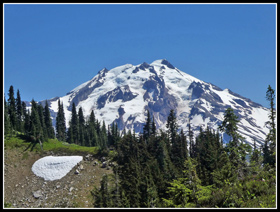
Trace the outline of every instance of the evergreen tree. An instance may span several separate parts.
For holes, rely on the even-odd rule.
[[[168,115],[167,121],[166,128],[167,126],[169,138],[172,145],[175,144],[176,140],[177,133],[178,127],[176,119],[176,117],[175,113],[173,109],[171,109],[170,112],[169,117]]]
[[[143,136],[146,141],[149,137],[150,137],[152,129],[151,128],[151,123],[152,125],[151,120],[151,118],[149,110],[147,110],[147,119],[145,124],[143,128]]]
[[[154,120],[154,116],[153,116],[151,130],[151,134],[155,136],[156,136],[156,125]]]
[[[45,101],[44,114],[45,128],[46,126],[47,136],[49,138],[53,138],[55,137],[54,132],[54,130],[52,126],[51,116],[50,113],[48,103],[49,102]]]
[[[150,173],[146,179],[146,184],[147,184],[146,188],[147,198],[145,206],[149,208],[153,208],[157,207],[158,203],[159,203],[159,199],[158,195],[157,188],[153,180],[153,178]]]
[[[44,114],[44,109],[42,105],[40,104],[37,105],[37,110],[39,117],[42,130],[43,134],[42,135],[42,140],[45,141],[48,136],[47,135],[47,130],[45,125]]]
[[[181,158],[185,161],[187,159],[188,155],[188,151],[187,140],[185,135],[183,131],[183,129],[181,129],[180,136],[181,149],[180,147],[181,151]]]
[[[263,164],[269,164],[271,160],[271,156],[269,148],[268,139],[266,139],[264,143],[262,148],[263,154]]]
[[[43,137],[44,138],[43,134],[43,130],[42,128],[40,119],[38,111],[38,106],[37,104],[33,99],[31,103],[32,104],[30,120],[30,131],[31,137],[32,135],[36,142],[37,141],[42,141]]]
[[[78,115],[77,115],[75,103],[73,101],[72,106],[72,108],[71,119],[69,123],[69,128],[67,134],[67,142],[70,143],[80,144],[79,141],[80,136],[79,133],[79,124]]]
[[[227,108],[224,115],[224,119],[220,127],[218,128],[223,132],[224,132],[230,136],[231,136],[232,140],[231,140],[233,143],[236,148],[238,144],[238,142],[239,138],[240,140],[240,136],[237,132],[238,126],[237,128],[238,118],[234,113],[233,109],[230,107],[228,108]]]
[[[113,196],[109,187],[109,181],[108,176],[107,174],[103,176],[101,182],[101,186],[99,190],[95,187],[94,191],[92,193],[93,197],[94,195],[95,201],[94,206],[98,208],[101,208],[114,207],[113,200]]]
[[[259,151],[256,145],[256,141],[254,139],[253,151],[250,157],[250,161],[251,173],[254,174],[258,174],[260,172],[261,168],[262,158],[260,150]]]
[[[89,120],[89,124],[90,123],[95,127],[96,122],[95,117],[93,109],[90,114]]]
[[[205,187],[201,185],[201,182],[196,172],[196,167],[197,165],[194,159],[188,158],[188,160],[186,160],[185,164],[184,177],[175,179],[170,183],[171,185],[168,189],[167,193],[169,194],[169,198],[167,199],[164,198],[165,206],[168,207],[184,208],[193,207],[198,207],[205,199],[209,199],[211,195],[212,192],[211,187]]]
[[[269,101],[270,105],[270,110],[269,119],[268,123],[270,127],[270,130],[266,138],[265,144],[263,149],[264,155],[264,164],[268,163],[270,165],[274,167],[275,167],[276,155],[276,136],[275,119],[276,111],[275,113],[274,102],[275,96],[274,91],[269,84],[266,94],[266,99]]]
[[[221,126],[219,126],[219,128],[222,132],[226,132],[231,138],[226,148],[226,149],[229,154],[229,158],[235,170],[239,174],[239,178],[243,178],[244,176],[244,170],[245,162],[244,151],[245,145],[241,144],[239,140],[243,140],[242,136],[236,131],[238,130],[237,123],[239,122],[237,117],[234,113],[233,109],[229,107],[230,108],[227,108],[225,112],[224,119]]]
[[[188,129],[189,145],[189,154],[191,158],[194,158],[194,134],[192,130],[191,131],[191,126],[190,121],[189,119]]]
[[[22,115],[23,119],[22,128],[22,132],[26,133],[27,135],[28,133],[30,122],[30,118],[29,109],[27,112],[26,104],[23,100],[22,103]]]
[[[17,125],[16,110],[16,105],[14,95],[14,90],[12,84],[9,89],[8,97],[9,95],[8,102],[8,111],[11,127],[11,131],[16,130]]]
[[[218,136],[207,127],[206,131],[202,131],[202,129],[201,128],[200,133],[197,137],[196,140],[196,152],[195,157],[198,163],[198,169],[197,171],[198,175],[202,182],[202,185],[208,185],[213,184],[213,178],[211,174],[217,167],[219,156],[220,158],[221,151],[220,147],[219,136]]]
[[[269,124],[271,128],[270,133],[271,138],[269,139],[274,142],[275,142],[276,136],[275,122],[275,118],[276,114],[274,106],[275,105],[274,102],[275,96],[274,91],[275,93],[274,88],[273,90],[269,84],[266,94],[266,99],[269,101],[270,105],[270,112],[269,117],[270,119]]]
[[[4,135],[9,135],[11,131],[11,127],[8,111],[8,107],[5,97],[4,98]]]
[[[108,128],[108,145],[110,146],[114,146],[118,143],[116,142],[119,142],[120,137],[117,123],[113,122],[111,126],[111,127]]]
[[[259,162],[260,157],[260,153],[258,149],[257,150],[256,141],[254,140],[253,148],[253,152],[250,159],[250,163],[255,162]]]
[[[124,136],[118,144],[117,149],[118,155],[117,159],[118,167],[118,171],[120,183],[120,187],[121,193],[123,204],[128,205],[131,207],[140,207],[141,203],[140,204],[141,198],[140,183],[141,173],[139,161],[139,150],[137,141],[131,133],[131,131],[129,131],[126,136]]]
[[[28,110],[25,115],[24,120],[25,120],[24,123],[24,131],[26,135],[30,135],[31,125],[31,121],[30,119],[31,115],[29,110]]]
[[[99,146],[102,151],[105,150],[107,150],[108,146],[107,134],[105,122],[104,120],[102,126],[99,136],[99,140],[100,140]]]
[[[156,153],[156,158],[158,162],[160,171],[163,175],[165,182],[168,182],[174,178],[177,173],[173,164],[171,161],[171,160],[168,148],[169,142],[167,136],[164,132],[161,132],[161,135],[157,138],[160,140],[156,143],[158,143],[158,147]]]
[[[213,181],[216,187],[221,188],[228,182],[233,183],[237,180],[237,174],[236,169],[229,159],[228,155],[224,150],[219,158],[219,162],[217,168],[211,173],[213,177]]]
[[[23,117],[23,112],[21,98],[19,90],[17,90],[16,106],[16,110],[17,122],[17,130],[21,132],[23,131],[23,125],[22,127],[23,122],[22,118],[23,119],[22,115]]]
[[[85,144],[85,121],[82,108],[80,107],[78,111],[78,118],[79,122],[78,126],[79,124],[78,130],[79,128],[79,142],[83,147]]]
[[[88,145],[91,146],[95,146],[99,143],[98,141],[98,137],[96,129],[96,121],[95,116],[93,110],[92,110],[89,118],[87,126],[88,136]]]
[[[58,111],[56,119],[56,136],[58,140],[62,141],[66,141],[66,129],[65,118],[63,106],[63,103],[60,103],[60,99],[59,98],[58,105]]]

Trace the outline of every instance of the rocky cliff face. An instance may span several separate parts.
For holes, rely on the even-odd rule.
[[[99,120],[104,120],[106,124],[117,123],[120,129],[133,129],[137,132],[141,132],[145,122],[147,109],[154,116],[157,128],[165,128],[167,117],[172,108],[176,111],[179,126],[186,131],[189,121],[194,130],[207,127],[217,130],[218,125],[222,122],[224,112],[228,107],[232,107],[240,119],[239,128],[239,133],[245,137],[246,141],[252,144],[255,139],[259,145],[263,143],[266,135],[269,130],[265,123],[268,119],[268,109],[263,107],[247,98],[241,96],[228,89],[223,90],[213,84],[202,81],[179,70],[166,60],[157,60],[150,64],[144,63],[135,66],[130,64],[123,65],[109,70],[105,68],[100,71],[95,77],[72,90],[66,96],[49,100],[48,99],[54,122],[57,110],[58,99],[63,102],[67,125],[71,117],[71,106],[73,102],[76,104],[77,108],[82,107],[84,115],[88,116],[92,109]]]

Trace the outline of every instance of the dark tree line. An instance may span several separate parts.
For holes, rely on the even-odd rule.
[[[52,126],[47,101],[44,107],[32,100],[31,105],[31,111],[27,110],[24,102],[21,102],[19,90],[15,99],[12,85],[8,94],[8,101],[4,100],[4,122],[5,135],[10,135],[20,132],[30,136],[37,141],[44,141],[55,136],[58,140],[79,145],[90,146],[96,146],[104,153],[108,153],[109,147],[114,147],[115,155],[113,159],[117,165],[113,168],[114,174],[103,176],[100,188],[96,188],[91,192],[95,200],[94,207],[101,207],[223,207],[273,207],[275,203],[276,139],[274,97],[274,91],[269,85],[266,96],[270,104],[269,122],[270,130],[263,146],[259,149],[254,141],[253,150],[239,134],[237,125],[239,121],[232,108],[228,108],[224,114],[224,119],[217,131],[201,128],[196,138],[189,122],[186,134],[178,126],[175,111],[171,110],[166,123],[167,131],[157,130],[152,114],[147,110],[147,118],[143,128],[143,132],[137,135],[130,130],[122,132],[122,137],[116,123],[107,126],[96,118],[93,110],[86,120],[81,107],[77,110],[76,105],[72,103],[72,114],[67,131],[66,127],[63,104],[58,100],[58,111],[56,119],[56,134]],[[224,145],[221,133],[225,133],[230,137],[230,141]]]
[[[157,131],[149,110],[147,114],[147,119],[143,129],[143,133],[137,136],[130,131],[124,136],[119,138],[116,148],[117,154],[115,158],[117,165],[114,169],[114,175],[105,175],[102,180],[100,188],[95,188],[92,192],[95,202],[94,207],[162,207],[275,207],[276,178],[275,169],[275,164],[271,158],[275,157],[274,129],[272,126],[267,138],[267,144],[258,149],[255,141],[253,149],[247,144],[239,133],[237,125],[239,121],[232,108],[228,108],[225,112],[223,121],[216,132],[207,128],[204,131],[201,127],[198,135],[195,139],[190,123],[186,137],[183,131],[178,130],[175,112],[171,110],[167,120],[167,132]],[[230,136],[230,141],[224,145],[221,135],[224,132]],[[269,124],[273,125],[274,110],[271,111]],[[266,147],[267,153],[263,154]]]
[[[268,124],[270,128],[269,134],[267,135],[263,148],[264,159],[264,163],[267,163],[271,165],[275,166],[276,158],[276,129],[275,124],[276,112],[274,106],[275,106],[274,102],[275,96],[274,91],[271,87],[270,84],[269,86],[266,93],[266,98],[269,102],[270,106],[270,111]]]
[[[71,117],[68,130],[66,130],[66,125],[64,116],[63,103],[58,102],[58,111],[56,119],[56,135],[58,140],[79,145],[91,147],[92,146],[97,146],[102,151],[108,151],[109,147],[115,145],[119,137],[119,132],[117,124],[113,123],[109,126],[106,127],[105,122],[101,122],[95,118],[94,111],[91,111],[89,118],[86,121],[83,111],[82,107],[79,107],[78,111],[77,111],[75,103],[72,104]]]
[[[17,95],[15,100],[14,95],[14,90],[13,86],[10,86],[8,97],[8,103],[4,97],[4,135],[13,135],[19,132],[31,137],[33,140],[42,142],[47,140],[49,138],[54,138],[55,136],[54,128],[52,127],[52,123],[49,109],[47,101],[45,103],[45,107],[37,103],[33,99],[31,102],[31,112],[26,108],[26,104],[23,100],[22,102],[19,90],[17,90]]]
[[[28,110],[25,102],[21,100],[20,93],[18,89],[16,99],[14,96],[14,90],[13,86],[10,86],[8,97],[8,102],[4,97],[4,136],[14,135],[18,133],[22,133],[29,137],[34,141],[39,142],[43,142],[50,138],[52,139],[56,137],[60,141],[64,141],[66,142],[84,146],[97,146],[102,151],[108,151],[109,147],[116,145],[117,142],[120,136],[117,124],[113,123],[112,125],[106,127],[105,122],[101,122],[95,118],[93,110],[87,120],[84,118],[82,107],[77,111],[74,102],[72,105],[72,112],[68,130],[67,131],[63,104],[58,99],[58,110],[56,118],[56,124],[55,129],[52,125],[52,122],[48,104],[46,100],[44,106],[34,100],[31,101],[31,110]]]

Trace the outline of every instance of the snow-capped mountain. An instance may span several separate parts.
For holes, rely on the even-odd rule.
[[[137,132],[141,132],[146,119],[147,110],[149,110],[154,117],[157,128],[164,128],[171,108],[176,112],[179,125],[186,133],[189,119],[193,130],[198,132],[200,125],[204,130],[207,126],[216,130],[223,120],[224,112],[228,107],[232,107],[240,119],[238,127],[240,134],[244,137],[246,141],[252,144],[254,138],[258,145],[262,144],[269,130],[267,124],[269,110],[259,104],[253,102],[249,99],[241,96],[228,89],[223,90],[213,84],[202,81],[181,71],[169,63],[166,59],[153,61],[151,64],[144,63],[137,65],[128,64],[108,70],[104,68],[93,78],[77,87],[62,97],[58,97],[48,100],[52,116],[55,124],[55,119],[58,108],[58,98],[63,103],[67,126],[71,116],[71,109],[73,101],[78,108],[82,107],[85,116],[89,116],[92,109],[99,120],[104,120],[107,125],[116,122],[120,129],[133,129]],[[223,139],[228,139],[225,135]]]

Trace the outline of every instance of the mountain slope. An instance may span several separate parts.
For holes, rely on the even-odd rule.
[[[82,107],[85,116],[89,116],[90,112],[94,110],[95,116],[100,120],[104,120],[106,124],[117,123],[120,129],[133,129],[137,132],[141,132],[146,118],[146,111],[149,110],[155,118],[157,128],[165,128],[166,120],[171,108],[176,111],[179,126],[186,132],[189,120],[194,131],[198,131],[200,126],[204,128],[208,127],[217,130],[218,125],[222,122],[224,112],[227,107],[232,107],[240,119],[239,128],[239,133],[244,136],[246,141],[252,144],[255,138],[257,145],[262,144],[269,130],[265,123],[268,119],[269,110],[254,102],[247,98],[241,96],[228,89],[223,90],[213,84],[202,81],[181,71],[164,59],[155,61],[150,64],[144,63],[137,65],[126,64],[109,70],[105,68],[100,71],[95,77],[72,90],[64,96],[59,98],[58,97],[48,100],[50,107],[54,125],[57,110],[58,98],[63,103],[67,126],[71,116],[71,108],[73,101],[78,108]],[[228,139],[225,134],[224,139]]]

